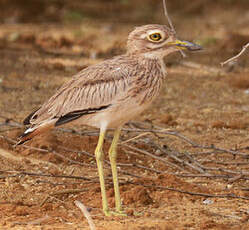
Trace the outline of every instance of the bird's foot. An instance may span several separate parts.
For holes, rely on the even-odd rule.
[[[104,210],[104,214],[107,216],[126,216],[128,215],[124,212],[126,211],[118,210],[114,211],[108,210]]]

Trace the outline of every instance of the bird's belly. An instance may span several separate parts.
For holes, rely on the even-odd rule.
[[[104,111],[89,115],[83,117],[79,119],[79,123],[81,124],[99,128],[103,126],[103,123],[106,124],[107,128],[116,128],[123,125],[134,117],[138,115],[145,110],[148,106],[148,105],[139,106],[138,104],[132,104],[134,105],[124,106],[117,106],[109,109],[109,108]]]
[[[137,94],[134,94],[134,96],[126,97],[122,96],[109,107],[96,113],[83,116],[79,119],[80,124],[91,126],[98,128],[104,127],[109,128],[115,128],[123,125],[142,112],[146,109],[159,94],[160,86],[159,81],[151,88],[143,89]]]

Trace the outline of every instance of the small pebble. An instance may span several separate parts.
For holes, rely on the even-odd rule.
[[[215,203],[214,202],[214,201],[209,199],[205,199],[203,202],[203,204],[207,205]]]

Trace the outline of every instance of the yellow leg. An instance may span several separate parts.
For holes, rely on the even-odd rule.
[[[121,128],[120,126],[117,130],[116,128],[114,135],[112,143],[109,150],[109,157],[111,165],[113,180],[115,196],[115,202],[116,210],[117,214],[123,214],[122,210],[122,206],[120,196],[118,179],[116,162],[117,154],[117,146],[121,130]]]
[[[103,157],[104,157],[102,148],[104,140],[105,132],[106,131],[100,131],[99,139],[98,142],[97,146],[95,150],[95,154],[98,170],[99,177],[101,190],[102,199],[102,203],[103,211],[105,214],[105,215],[109,216],[110,215],[109,211],[107,198],[106,194],[104,178],[103,163]]]

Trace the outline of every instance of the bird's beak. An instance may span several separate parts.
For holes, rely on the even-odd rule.
[[[190,51],[194,51],[201,50],[202,48],[201,46],[190,42],[186,41],[175,40],[174,42],[170,42],[170,45],[172,45],[176,46],[180,49],[184,50],[186,49]]]

